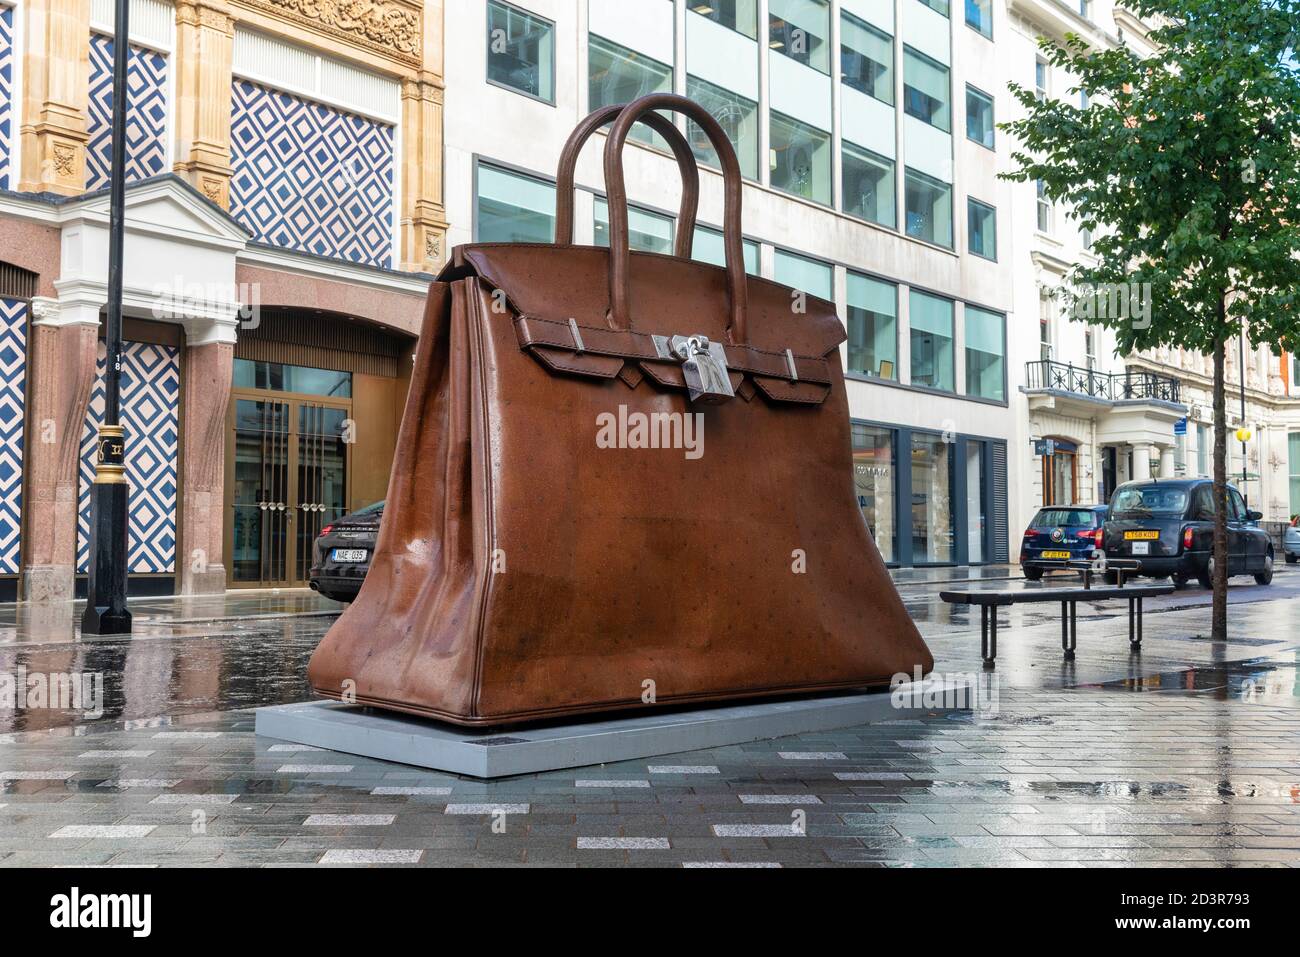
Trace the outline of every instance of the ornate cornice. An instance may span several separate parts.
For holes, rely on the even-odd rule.
[[[407,5],[391,0],[238,0],[239,5],[328,34],[409,63],[419,64],[422,59],[422,34],[421,13]]]

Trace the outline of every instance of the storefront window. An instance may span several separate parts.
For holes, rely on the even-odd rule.
[[[987,498],[985,470],[986,446],[984,442],[968,441],[966,445],[966,495],[967,559],[970,564],[981,563],[988,559],[985,553],[986,531],[985,503]]]
[[[771,185],[775,189],[825,205],[832,203],[831,177],[831,142],[829,134],[772,110],[771,117]]]
[[[906,113],[943,131],[950,131],[950,96],[948,67],[910,48],[904,46],[904,109]]]
[[[549,103],[554,103],[554,25],[549,21],[495,0],[489,0],[487,16],[487,75],[489,81],[530,95]]]
[[[906,231],[908,235],[950,249],[953,245],[951,185],[908,167],[905,177],[905,203]]]
[[[725,257],[724,238],[721,231],[709,227],[697,226],[694,234],[691,257],[697,261],[725,267]],[[741,240],[746,273],[759,276],[759,247],[757,243],[749,240]]]
[[[687,77],[687,95],[706,109],[724,130],[737,154],[742,176],[753,181],[758,178],[758,104],[743,97],[692,76]],[[699,162],[718,167],[718,163],[712,143],[694,121],[688,121],[688,135],[693,150]]]
[[[629,248],[635,251],[650,252],[669,255],[673,253],[675,226],[673,217],[631,206],[629,210]],[[594,220],[594,231],[595,245],[605,247],[610,246],[608,204],[604,198],[597,197],[595,201]]]
[[[893,38],[845,11],[842,15],[841,43],[842,83],[892,106],[894,101],[893,60]]]
[[[843,193],[844,213],[891,228],[896,226],[896,193],[893,161],[845,141],[842,149],[843,171]]]
[[[852,430],[854,478],[857,501],[875,543],[885,562],[895,562],[896,547],[895,456],[895,434],[893,430],[854,424]]]
[[[848,359],[847,368],[851,371],[893,380],[897,378],[896,362],[897,342],[897,287],[890,283],[850,272],[847,276],[847,309]]]
[[[775,253],[775,263],[774,278],[778,282],[790,287],[830,301],[834,302],[833,281],[833,270],[830,265],[778,249]]]
[[[339,398],[350,398],[352,394],[352,374],[348,372],[313,368],[277,363],[236,358],[234,362],[233,383],[236,388],[258,389]]]
[[[1005,376],[1004,365],[1005,343],[1005,317],[1000,314],[966,305],[964,312],[966,371],[966,391],[968,395],[1001,401],[1005,399]]]
[[[752,39],[757,37],[757,14],[758,0],[689,0],[688,9]]]
[[[477,172],[476,242],[550,243],[554,241],[555,186],[535,178],[480,163]]]
[[[948,391],[954,391],[953,316],[953,302],[911,289],[909,299],[911,360],[911,383]]]
[[[771,49],[826,74],[830,74],[830,6],[828,0],[769,0],[769,44]]]
[[[953,562],[954,530],[952,491],[953,459],[953,444],[936,434],[913,432],[911,444],[911,490],[913,562],[917,564]]]
[[[1290,503],[1290,512],[1292,516],[1300,514],[1300,433],[1290,433],[1288,437],[1289,449]]]
[[[589,110],[594,111],[604,106],[625,104],[652,93],[672,93],[672,68],[641,53],[621,46],[591,33],[589,39]],[[643,124],[635,124],[628,138],[650,143],[660,149],[667,149],[667,143]]]

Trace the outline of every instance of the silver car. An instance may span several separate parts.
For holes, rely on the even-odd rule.
[[[1300,560],[1300,527],[1294,526],[1290,526],[1285,529],[1284,538],[1284,550],[1285,560],[1287,564],[1294,564]]]

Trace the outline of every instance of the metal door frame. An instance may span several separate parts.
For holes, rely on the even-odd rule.
[[[232,589],[253,588],[295,588],[308,586],[306,579],[296,579],[299,499],[298,478],[300,438],[299,411],[304,404],[343,410],[347,419],[352,417],[353,400],[310,394],[236,387],[232,389],[226,417],[226,446],[223,509],[224,518],[223,541],[228,564],[227,587]],[[287,478],[284,504],[293,528],[286,530],[285,561],[286,578],[278,582],[269,581],[243,582],[235,581],[234,552],[235,427],[237,404],[240,399],[264,402],[277,402],[288,406],[287,454],[286,459]],[[351,501],[353,473],[352,464],[352,443],[344,442],[345,508]]]

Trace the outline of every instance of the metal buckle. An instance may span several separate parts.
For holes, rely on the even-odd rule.
[[[670,345],[674,354],[682,360],[682,369],[690,401],[695,402],[718,403],[734,397],[735,393],[730,382],[725,351],[721,343],[711,343],[706,336],[699,335],[671,337]]]

